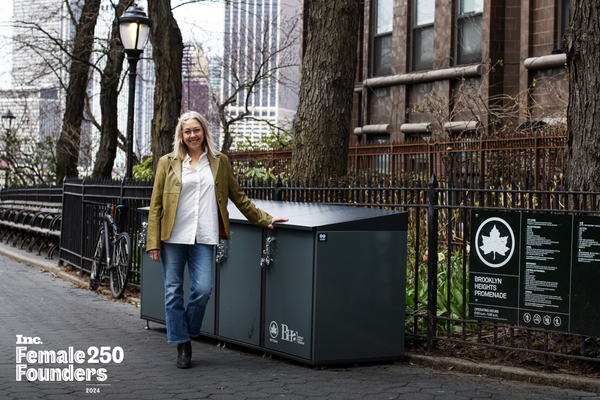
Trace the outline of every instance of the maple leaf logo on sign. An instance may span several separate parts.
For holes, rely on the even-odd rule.
[[[506,245],[507,244],[508,236],[500,236],[500,231],[496,227],[496,225],[494,225],[488,236],[482,235],[483,245],[479,248],[484,252],[485,256],[491,252],[495,253],[493,255],[495,261],[495,254],[506,255],[506,252],[510,250]]]
[[[511,259],[514,252],[515,244],[515,238],[511,226],[504,220],[497,217],[491,217],[482,222],[477,230],[475,237],[477,245],[475,246],[477,257],[486,265],[493,268],[498,268],[503,266]]]

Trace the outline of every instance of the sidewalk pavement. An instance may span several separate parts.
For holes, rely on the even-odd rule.
[[[373,399],[455,400],[481,399],[598,399],[595,393],[497,379],[482,375],[471,375],[453,371],[442,372],[408,363],[370,365],[353,368],[333,367],[318,369],[277,359],[266,359],[255,353],[237,347],[222,349],[209,340],[193,341],[193,368],[183,370],[175,367],[176,347],[167,343],[165,327],[151,323],[151,330],[144,330],[145,322],[139,318],[139,307],[125,302],[111,301],[109,297],[78,288],[42,269],[44,265],[54,268],[57,263],[26,255],[24,260],[36,267],[27,266],[5,257],[0,257],[0,339],[0,393],[7,399],[79,399],[83,398],[130,399]],[[16,256],[7,252],[8,246],[0,243],[0,254]],[[486,366],[479,364],[479,374],[487,374]],[[412,362],[422,364],[421,357],[411,356]],[[49,363],[47,357],[57,356],[55,363]],[[55,379],[51,381],[41,381],[48,377]],[[559,381],[561,375],[552,375]]]

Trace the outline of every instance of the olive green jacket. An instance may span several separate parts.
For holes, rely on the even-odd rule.
[[[156,171],[154,186],[151,199],[148,222],[146,251],[162,248],[160,242],[170,238],[174,223],[181,188],[182,176],[182,160],[172,152],[160,158]],[[215,183],[215,188],[219,213],[219,235],[221,239],[229,239],[229,223],[227,207],[228,198],[230,199],[251,223],[267,228],[273,217],[256,207],[248,198],[237,182],[228,159],[225,155],[217,152],[215,160],[209,157],[209,163]]]

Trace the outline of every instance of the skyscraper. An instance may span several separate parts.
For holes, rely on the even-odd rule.
[[[295,116],[298,99],[297,83],[298,77],[298,40],[299,36],[298,23],[301,8],[299,0],[232,0],[225,3],[224,50],[223,54],[221,91],[223,100],[236,95],[235,103],[229,107],[228,112],[232,118],[248,111],[251,118],[242,120],[233,125],[234,142],[245,141],[245,137],[255,142],[273,129],[270,125],[275,125],[284,129],[290,129]]]
[[[59,137],[65,98],[63,88],[68,82],[68,59],[64,51],[59,50],[62,45],[68,48],[74,35],[69,15],[68,4],[76,18],[81,12],[75,0],[67,2],[59,0],[13,0],[13,8],[11,50],[12,67],[11,74],[11,88],[0,91],[0,109],[3,114],[9,109],[16,117],[14,127],[18,136],[41,140],[46,136]]]
[[[209,62],[200,43],[184,43],[182,66],[182,111],[196,111],[207,118],[211,101],[210,97],[209,76]]]

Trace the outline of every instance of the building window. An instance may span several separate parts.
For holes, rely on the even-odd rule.
[[[483,8],[483,0],[459,0],[459,7],[457,29],[457,64],[464,64],[481,62],[482,58],[482,30]]]
[[[559,50],[562,46],[562,43],[565,32],[569,26],[569,19],[570,15],[569,6],[569,0],[562,0],[559,2],[558,15],[558,20],[559,24],[558,29],[558,40],[557,47]]]
[[[370,143],[383,145],[384,144],[388,144],[390,141],[390,135],[388,134],[371,134],[367,136],[367,139]]]
[[[435,0],[414,0],[414,14],[413,37],[413,71],[433,69],[434,47],[434,27],[435,5]]]
[[[392,58],[392,38],[393,16],[393,0],[377,0],[376,3],[374,45],[374,76],[387,75],[391,74]]]

